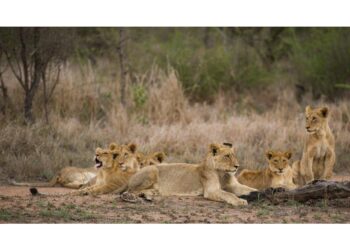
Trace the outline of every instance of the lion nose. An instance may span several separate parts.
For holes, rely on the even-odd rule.
[[[241,166],[238,165],[233,166],[237,169]]]

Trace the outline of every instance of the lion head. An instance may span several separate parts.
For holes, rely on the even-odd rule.
[[[97,148],[95,154],[95,167],[99,169],[100,168],[110,168],[114,166],[115,161],[118,157],[120,155],[121,147],[118,145],[114,143],[111,143],[108,149]]]
[[[117,160],[122,171],[127,172],[135,172],[139,170],[140,169],[140,165],[137,159],[137,145],[133,143],[130,144],[121,146],[120,154]]]
[[[323,129],[327,122],[329,111],[327,107],[316,108],[312,108],[308,105],[305,110],[306,125],[306,129],[308,133],[314,133],[318,132]]]
[[[283,152],[279,151],[273,151],[271,150],[266,152],[266,157],[269,163],[269,168],[271,172],[278,175],[282,175],[284,172],[289,166],[289,161],[292,155],[292,153],[288,151]]]
[[[165,155],[163,152],[157,152],[148,154],[138,153],[137,157],[139,164],[140,162],[140,167],[142,168],[146,166],[154,165],[159,164],[164,162],[166,156]]]
[[[215,144],[215,143],[209,145],[209,151],[206,158],[206,166],[212,169],[231,173],[235,173],[237,170],[239,166],[238,160],[237,160],[234,148],[233,149],[232,144],[228,143],[220,144]]]

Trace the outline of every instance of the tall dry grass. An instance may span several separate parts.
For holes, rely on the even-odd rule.
[[[297,103],[291,90],[283,85],[274,85],[255,93],[219,94],[213,104],[196,104],[187,99],[175,71],[162,72],[154,66],[150,72],[132,78],[129,85],[127,106],[123,108],[118,103],[118,82],[112,67],[106,62],[97,67],[69,65],[65,67],[60,84],[50,105],[50,124],[46,124],[43,119],[41,93],[37,95],[34,109],[38,121],[30,126],[23,126],[20,121],[21,113],[21,93],[11,74],[6,75],[6,82],[9,86],[12,102],[16,104],[12,113],[15,119],[2,118],[0,125],[0,176],[3,181],[9,177],[20,179],[48,179],[59,169],[70,164],[87,168],[93,164],[94,149],[99,146],[105,147],[112,141],[123,143],[133,142],[138,144],[140,150],[148,152],[161,150],[167,153],[167,162],[199,162],[206,152],[208,144],[214,142],[232,142],[236,148],[241,166],[251,168],[265,167],[266,163],[264,152],[268,149],[289,149],[293,151],[293,160],[300,158],[305,134],[303,113],[304,105]],[[350,155],[350,101],[341,101],[334,103],[313,103],[310,99],[304,102],[316,105],[329,105],[331,112],[330,125],[335,135],[337,160],[335,172],[349,171]],[[144,91],[144,100],[141,105],[137,105],[133,91],[134,86]]]

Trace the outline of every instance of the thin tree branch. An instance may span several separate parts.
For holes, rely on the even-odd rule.
[[[25,86],[27,91],[30,90],[29,83],[28,70],[28,66],[26,54],[27,53],[26,49],[26,45],[24,40],[23,29],[24,28],[20,28],[19,32],[19,36],[21,45],[21,57],[23,65],[24,83]]]
[[[18,81],[25,91],[26,91],[26,88],[23,82],[23,80],[17,73],[14,66],[12,65],[10,56],[9,56],[7,52],[5,50],[5,55],[7,59],[8,65],[10,66],[11,70]]]
[[[52,96],[54,92],[54,89],[55,91],[57,85],[58,85],[60,73],[60,69],[61,71],[59,64],[58,67],[56,79],[54,82],[53,87],[52,86],[49,96],[48,100],[49,98],[50,100]]]

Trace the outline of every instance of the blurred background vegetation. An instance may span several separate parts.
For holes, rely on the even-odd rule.
[[[119,82],[119,97],[124,105],[125,91],[130,90],[135,107],[139,109],[148,101],[147,87],[140,83],[140,75],[145,74],[155,67],[165,71],[174,69],[186,95],[192,103],[212,103],[219,92],[230,96],[238,93],[242,95],[246,93],[259,95],[260,91],[271,85],[287,85],[295,92],[293,93],[300,102],[306,93],[312,93],[313,100],[321,99],[331,101],[349,96],[350,76],[350,28],[291,28],[285,27],[233,28],[206,27],[202,28],[0,28],[0,70],[1,74],[10,66],[17,79],[19,74],[25,81],[25,67],[32,73],[33,93],[23,88],[27,92],[24,103],[31,97],[35,102],[36,83],[45,82],[36,78],[35,68],[45,76],[53,73],[44,67],[34,66],[43,64],[33,62],[36,54],[43,62],[46,54],[52,53],[45,64],[51,65],[55,63],[57,68],[69,62],[77,65],[82,69],[86,64],[96,68],[102,61],[108,61],[110,74]],[[10,95],[6,92],[8,84],[0,74],[1,80],[2,98],[1,105],[3,112]],[[27,62],[23,61],[23,43],[26,44]],[[44,95],[44,103],[49,104],[51,96]],[[35,45],[35,34],[40,34],[38,45]],[[27,110],[25,114],[27,120],[33,120]],[[56,83],[52,83],[52,95],[56,87]],[[100,78],[104,77],[105,72],[100,72]]]
[[[200,162],[209,142],[234,142],[243,167],[261,167],[265,165],[264,151],[268,149],[292,149],[295,160],[300,158],[305,134],[303,112],[306,105],[328,105],[331,111],[330,125],[336,137],[337,171],[349,171],[350,157],[350,28],[232,27],[170,28],[68,28],[0,28],[0,166],[0,179],[15,176],[22,178],[49,178],[59,169],[69,164],[80,166],[91,166],[91,156],[97,146],[103,147],[112,141],[123,143],[136,142],[143,152],[164,151],[169,157],[167,161]]]

